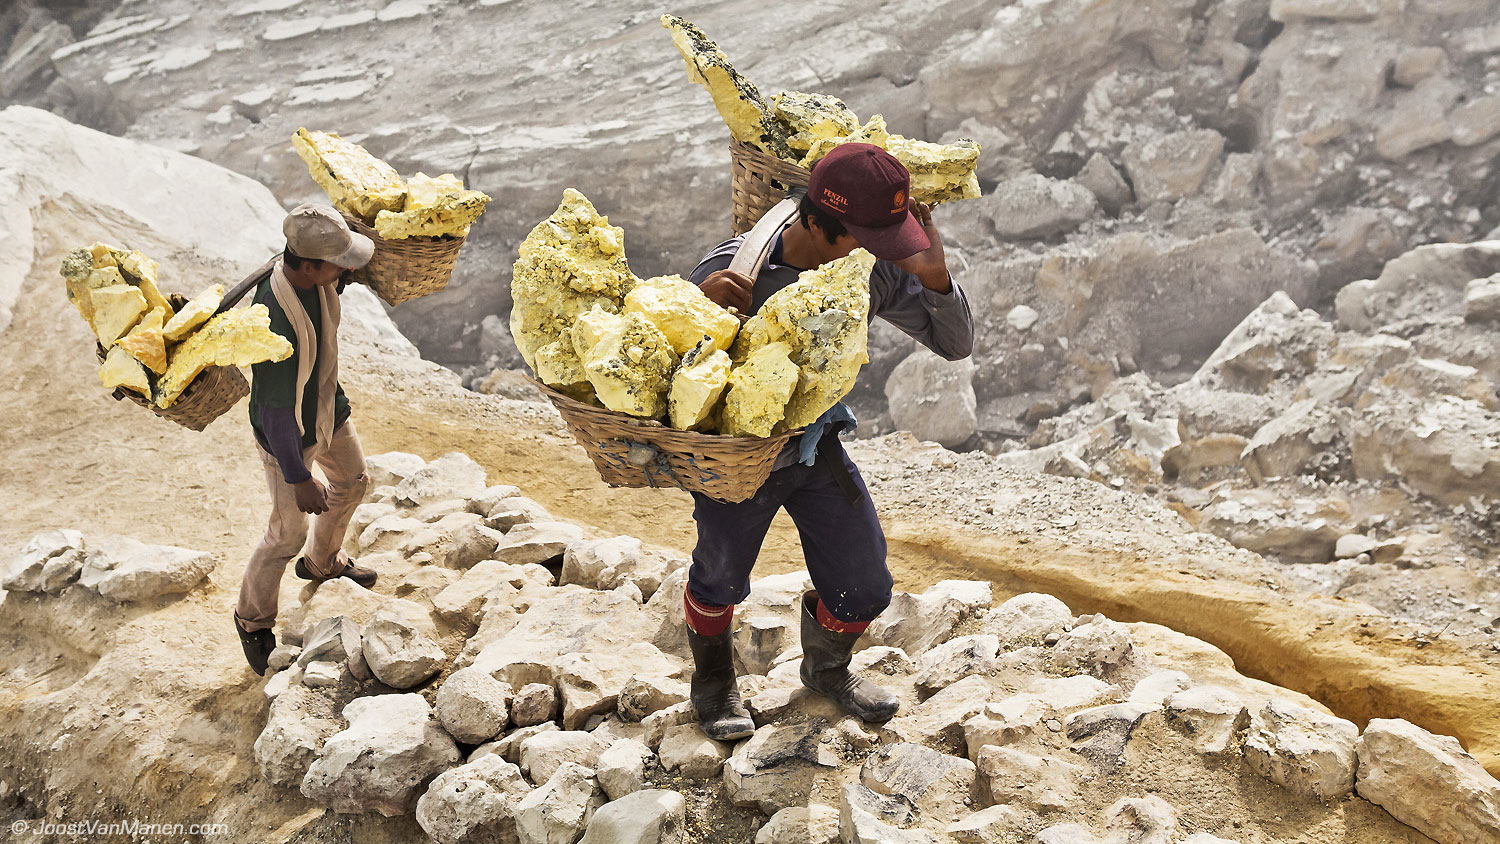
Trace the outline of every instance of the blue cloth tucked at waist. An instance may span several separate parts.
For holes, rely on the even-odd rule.
[[[808,466],[814,465],[817,457],[817,447],[822,438],[831,431],[835,435],[857,429],[858,421],[851,409],[841,401],[827,411],[814,422],[806,427],[800,439],[798,457],[798,461]]]

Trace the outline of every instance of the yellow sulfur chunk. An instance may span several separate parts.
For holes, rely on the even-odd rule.
[[[689,79],[705,88],[710,94],[718,111],[735,139],[754,146],[772,155],[790,160],[794,159],[786,140],[786,130],[756,86],[737,72],[721,49],[696,26],[678,16],[663,15],[660,22],[670,32],[674,44],[684,58]]]
[[[670,426],[684,430],[702,429],[727,387],[731,366],[729,356],[723,350],[714,350],[706,342],[689,352],[673,375],[668,400]]]
[[[565,338],[546,345],[537,351],[535,369],[538,379],[558,391],[582,401],[589,401],[595,393],[584,372],[582,362],[574,351],[571,340]]]
[[[845,137],[860,129],[858,117],[839,99],[826,94],[794,92],[781,92],[770,97],[777,118],[792,132],[786,141],[791,149],[805,153],[814,141],[821,138]]]
[[[480,191],[466,190],[457,177],[447,174],[434,178],[419,173],[406,183],[408,192],[404,207],[401,211],[380,211],[373,224],[380,237],[387,239],[399,239],[417,236],[425,237],[466,236],[471,225],[483,212],[491,198]]]
[[[267,361],[280,361],[289,358],[293,351],[291,343],[270,329],[269,312],[265,305],[256,304],[247,308],[230,310],[211,319],[173,349],[166,372],[158,379],[154,396],[157,406],[167,408],[172,406],[201,371],[210,366],[244,366]]]
[[[743,364],[746,359],[757,350],[771,342],[767,322],[764,316],[758,314],[742,325],[736,338],[729,351],[732,362],[736,366]]]
[[[768,336],[790,347],[790,357],[800,371],[797,388],[788,402],[778,430],[793,430],[812,423],[852,389],[861,366],[868,362],[867,343],[869,300],[869,277],[876,258],[861,248],[848,256],[802,273],[797,282],[770,296],[758,313],[766,318]]]
[[[537,351],[546,345],[565,339],[570,343],[574,319],[596,307],[608,313],[617,313],[635,280],[625,259],[622,229],[610,225],[581,193],[569,188],[557,210],[534,228],[520,246],[513,273],[511,290],[514,302],[510,317],[513,338],[527,364],[537,373]]]
[[[368,153],[362,146],[345,140],[335,134],[311,131],[299,127],[292,139],[293,148],[306,164],[313,179],[327,194],[335,206],[369,225],[374,223],[380,211],[401,211],[406,200],[407,188],[397,172],[385,162]]]
[[[837,134],[816,134],[811,136],[808,150],[800,162],[801,166],[810,168],[834,148],[844,143],[866,143],[885,148],[890,138],[883,115],[876,114],[870,117],[865,124],[852,132],[841,135]]]
[[[182,310],[170,318],[163,328],[163,337],[166,342],[173,343],[179,342],[211,317],[221,303],[225,290],[224,285],[216,284],[206,289],[185,304]]]
[[[670,375],[679,361],[666,336],[642,316],[634,313],[619,317],[596,311],[602,324],[602,334],[593,345],[580,355],[585,374],[605,408],[639,417],[656,418],[664,415]],[[587,339],[586,331],[577,338]]]
[[[159,375],[165,372],[167,365],[167,357],[163,331],[165,312],[162,308],[154,308],[130,332],[117,341],[117,347],[125,349],[128,353],[153,372]]]
[[[148,308],[164,310],[166,319],[171,319],[174,310],[159,290],[157,278],[158,264],[137,251],[110,250],[114,262],[122,273],[126,282],[138,287],[146,299]]]
[[[943,145],[892,135],[888,139],[887,150],[906,166],[911,175],[911,193],[918,201],[930,203],[934,202],[976,198],[981,195],[975,169],[981,149],[977,142],[965,140]]]
[[[114,254],[116,250],[104,243],[96,242],[89,249],[93,263],[96,268],[117,266]]]
[[[100,369],[100,378],[105,388],[113,390],[118,387],[128,388],[146,397],[150,396],[151,389],[145,368],[122,347],[117,346],[109,351]]]
[[[144,295],[135,287],[123,283],[90,290],[94,329],[100,342],[106,349],[111,348],[120,337],[130,330],[147,310],[147,304]],[[109,272],[119,273],[110,267]]]
[[[693,283],[676,275],[653,278],[640,282],[624,298],[624,313],[640,313],[668,337],[676,354],[682,355],[697,347],[706,337],[710,338],[712,350],[728,350],[739,329],[739,319],[712,301]]]
[[[126,283],[116,268],[95,269],[91,253],[86,248],[72,251],[64,259],[62,267],[68,298],[93,330],[94,326],[94,311],[91,292],[105,287],[122,285]]]
[[[728,390],[721,413],[720,430],[724,435],[764,437],[770,436],[784,416],[786,406],[798,384],[799,372],[797,365],[790,358],[791,348],[787,343],[773,342],[754,351],[741,366],[732,369],[728,379]]]

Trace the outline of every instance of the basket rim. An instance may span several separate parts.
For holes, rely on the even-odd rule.
[[[644,419],[582,403],[563,394],[534,378],[528,378],[540,391],[555,404],[577,412],[585,412],[597,415],[606,415],[632,427],[655,430],[718,442],[725,446],[763,447],[772,443],[782,444],[805,432],[805,427],[766,437],[757,437],[710,434],[673,428],[653,419]]]

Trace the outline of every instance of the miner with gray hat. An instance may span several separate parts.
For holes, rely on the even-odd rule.
[[[274,264],[267,281],[259,285],[253,301],[269,310],[270,329],[290,341],[294,352],[286,360],[253,364],[249,416],[273,503],[267,531],[253,553],[244,575],[234,618],[247,661],[261,675],[276,644],[273,632],[281,580],[288,563],[295,558],[294,571],[302,579],[318,582],[344,576],[367,588],[375,582],[376,572],[357,565],[341,549],[348,524],[368,485],[364,456],[338,376],[339,295],[346,283],[346,272],[366,266],[375,251],[372,239],[352,231],[334,207],[306,203],[292,210],[283,221],[286,249]],[[312,466],[318,467],[325,480],[313,476]],[[307,515],[313,515],[310,538]]]

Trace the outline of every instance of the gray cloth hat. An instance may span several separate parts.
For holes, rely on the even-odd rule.
[[[375,245],[370,238],[350,230],[342,215],[332,207],[324,204],[306,203],[295,207],[284,220],[283,229],[289,250],[298,257],[328,261],[346,269],[358,269],[364,267],[374,255]]]

